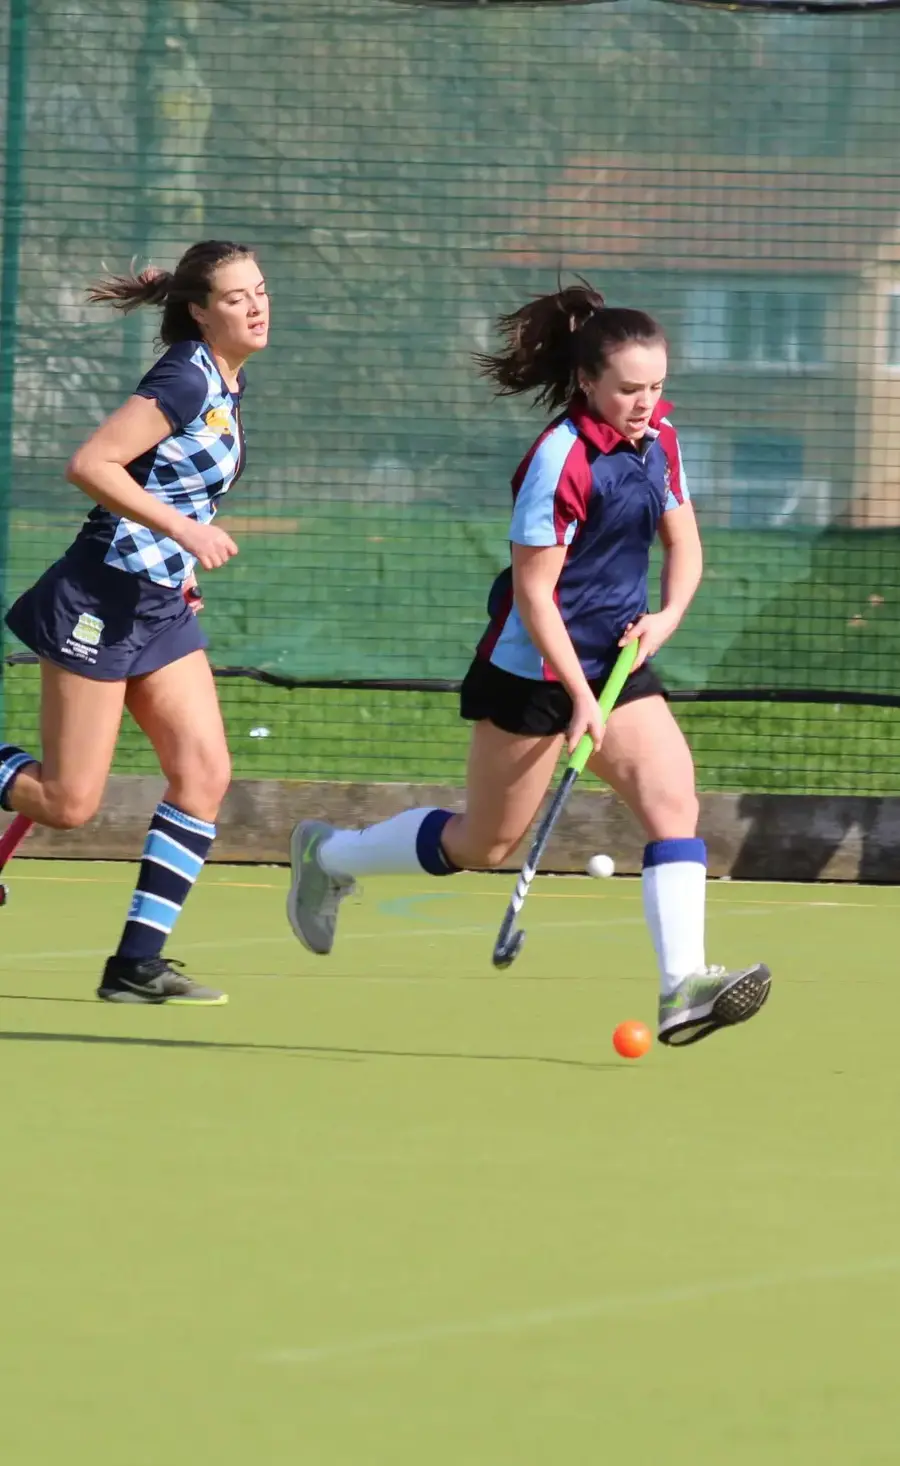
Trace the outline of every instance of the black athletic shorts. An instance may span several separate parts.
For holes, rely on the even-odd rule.
[[[520,677],[497,667],[486,659],[475,657],[463,681],[460,694],[460,716],[467,721],[488,720],[503,731],[524,736],[552,736],[565,732],[571,719],[572,703],[570,695],[560,683]],[[664,686],[651,666],[646,663],[629,677],[617,701],[616,707],[647,697],[668,695]],[[591,690],[598,696],[604,685],[604,680],[590,681]]]

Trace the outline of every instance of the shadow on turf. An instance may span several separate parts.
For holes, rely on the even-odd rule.
[[[0,994],[0,999],[11,1001],[38,1002],[53,1003],[61,1002],[68,1003],[87,1003],[94,1004],[97,998],[65,997],[54,997],[46,995],[24,994],[8,994]]]
[[[374,1057],[402,1059],[483,1062],[536,1063],[590,1070],[623,1069],[622,1063],[583,1061],[552,1056],[479,1054],[421,1051],[399,1051],[318,1045],[292,1045],[215,1042],[203,1040],[52,1032],[0,1031],[0,1042],[51,1043],[145,1047],[169,1049],[186,1049],[242,1053],[266,1052],[290,1054],[303,1057],[341,1062],[352,1062]]]

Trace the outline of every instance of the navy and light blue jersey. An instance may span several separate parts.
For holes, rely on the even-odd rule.
[[[195,520],[206,524],[214,517],[220,499],[236,481],[244,467],[244,450],[240,419],[240,400],[245,381],[241,372],[237,392],[229,391],[205,342],[185,340],[170,347],[141,380],[134,394],[156,401],[171,425],[171,435],[126,466],[130,475],[145,490]],[[193,568],[194,558],[172,539],[98,505],[89,515],[72,548],[76,551],[102,552],[105,565],[148,578],[156,584],[179,587]]]
[[[514,505],[510,534],[512,543],[536,547],[568,546],[554,596],[586,676],[595,680],[609,675],[624,629],[647,611],[649,558],[661,516],[689,499],[676,432],[666,414],[670,405],[659,403],[641,445],[635,446],[610,426],[593,418],[577,400],[543,432],[521,463],[512,483]],[[514,603],[511,567],[495,580],[488,603],[490,622],[477,653],[505,671],[530,679],[558,680],[533,643]]]

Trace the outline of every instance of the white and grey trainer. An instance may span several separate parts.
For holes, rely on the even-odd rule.
[[[291,832],[290,847],[292,879],[287,901],[287,916],[295,936],[310,951],[319,955],[329,955],[333,946],[340,902],[355,891],[356,883],[351,877],[331,876],[321,865],[318,854],[321,845],[334,831],[334,826],[323,821],[307,820],[298,823]]]
[[[713,966],[684,980],[674,992],[660,999],[658,1037],[660,1042],[672,1046],[684,1046],[695,1043],[722,1028],[745,1022],[757,1014],[768,998],[771,984],[771,972],[765,964],[760,963],[731,973],[721,966]]]

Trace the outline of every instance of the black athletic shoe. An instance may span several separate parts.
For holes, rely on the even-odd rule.
[[[97,997],[107,1002],[141,1004],[220,1005],[228,1002],[226,994],[198,984],[181,971],[183,963],[161,957],[139,960],[112,956],[107,960]]]

